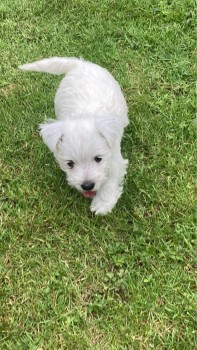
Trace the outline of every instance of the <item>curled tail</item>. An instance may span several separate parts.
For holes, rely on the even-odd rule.
[[[83,62],[83,60],[76,58],[52,57],[54,58],[48,58],[38,61],[21,65],[18,67],[22,70],[30,71],[43,72],[54,74],[58,75],[67,73],[68,72],[79,65]]]

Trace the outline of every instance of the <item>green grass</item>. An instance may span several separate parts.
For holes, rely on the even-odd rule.
[[[195,283],[196,183],[197,164],[195,154],[196,145],[195,108],[195,1],[107,0],[36,1],[2,0],[0,6],[1,38],[1,125],[0,132],[1,198],[1,304],[0,321],[1,350],[20,350],[83,350],[87,349],[104,350],[183,350],[195,348]],[[123,154],[130,162],[123,195],[112,213],[104,217],[94,216],[89,212],[89,202],[67,186],[64,176],[38,134],[37,125],[47,117],[54,117],[53,98],[61,77],[42,74],[20,72],[17,68],[19,64],[54,55],[83,57],[108,68],[120,83],[128,102],[130,123],[126,131],[123,143]]]

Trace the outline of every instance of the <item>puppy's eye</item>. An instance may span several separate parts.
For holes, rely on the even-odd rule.
[[[74,162],[72,161],[68,161],[67,164],[69,167],[70,168],[72,169],[74,166]]]
[[[93,159],[98,163],[100,163],[102,161],[102,157],[98,156],[97,156]]]

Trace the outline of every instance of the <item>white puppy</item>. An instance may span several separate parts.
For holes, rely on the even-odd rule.
[[[76,58],[62,58],[54,57],[23,65],[19,67],[20,69],[55,74],[66,74],[60,84],[55,97],[55,109],[57,120],[50,119],[40,126],[40,132],[45,143],[53,153],[62,170],[67,173],[67,179],[69,184],[77,189],[86,197],[92,197],[91,210],[97,214],[105,214],[111,211],[115,205],[122,192],[123,179],[126,172],[127,161],[122,158],[120,146],[124,128],[128,123],[127,110],[127,106],[119,85],[117,82],[107,70],[95,64]]]

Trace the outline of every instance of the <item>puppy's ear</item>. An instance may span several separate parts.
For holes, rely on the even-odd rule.
[[[110,148],[113,146],[114,141],[118,135],[119,136],[121,133],[121,126],[119,122],[116,118],[112,117],[96,117],[96,126],[97,128],[101,134],[106,140]]]
[[[63,134],[63,131],[65,123],[66,122],[54,120],[50,119],[51,120],[47,120],[46,123],[40,124],[39,127],[40,133],[42,137],[44,142],[48,147],[50,150],[50,151],[54,153],[57,145],[59,141]]]

